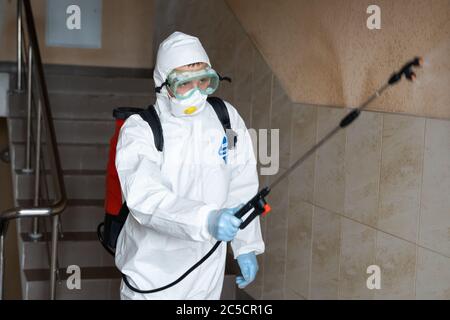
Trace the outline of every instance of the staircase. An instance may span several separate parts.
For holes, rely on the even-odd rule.
[[[154,102],[153,81],[148,78],[115,77],[84,75],[67,75],[47,73],[46,77],[56,134],[68,199],[68,206],[61,216],[62,231],[58,246],[59,279],[56,294],[57,299],[119,299],[120,275],[114,265],[114,260],[99,243],[96,233],[96,227],[103,219],[105,173],[109,140],[114,131],[113,108],[121,106],[135,106],[144,107]],[[17,223],[23,299],[49,299],[49,245],[51,226],[50,220],[41,220],[40,229],[43,235],[37,242],[29,236],[32,220],[24,218]],[[10,114],[8,124],[15,205],[19,206],[32,205],[33,193],[34,175],[21,172],[25,165],[26,119],[26,94],[11,92],[9,96]],[[241,290],[237,289],[234,283],[232,260],[228,258],[229,264],[222,295],[222,299],[250,298]],[[66,280],[71,274],[66,273],[69,265],[78,265],[81,269],[81,289],[68,289]],[[50,199],[53,192],[49,183]],[[45,153],[44,163],[49,163]]]
[[[115,128],[112,113],[113,108],[120,106],[144,106],[153,102],[153,83],[150,79],[140,78],[113,78],[93,76],[71,76],[46,74],[46,76],[61,161],[68,197],[68,207],[61,216],[62,228],[62,236],[59,241],[58,256],[60,281],[57,286],[57,299],[119,299],[120,275],[114,267],[114,260],[99,243],[96,234],[96,228],[103,218],[105,171],[108,154],[108,142]],[[18,241],[23,295],[24,299],[47,299],[49,295],[49,271],[48,246],[50,222],[41,221],[40,227],[43,237],[36,241],[30,238],[31,220],[23,219],[18,222]],[[26,119],[26,94],[10,93],[10,116],[8,120],[14,192],[16,205],[20,206],[32,204],[34,175],[22,173],[25,163]],[[69,275],[66,271],[68,265],[78,265],[81,269],[81,290],[69,290],[65,281]],[[45,164],[49,161],[44,154]],[[49,194],[53,193],[50,183]]]

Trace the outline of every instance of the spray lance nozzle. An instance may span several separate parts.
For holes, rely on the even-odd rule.
[[[405,76],[408,80],[413,81],[416,79],[416,75],[414,71],[411,69],[414,67],[419,67],[423,66],[424,62],[423,58],[421,57],[415,57],[415,58],[407,63],[397,72],[392,75],[388,82],[390,86],[391,85],[394,84],[400,80],[403,75],[405,75]]]

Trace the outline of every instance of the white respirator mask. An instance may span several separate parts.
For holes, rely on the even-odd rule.
[[[195,90],[189,98],[183,99],[181,100],[171,96],[169,96],[170,104],[170,111],[174,116],[179,117],[192,116],[197,114],[203,110],[207,102],[207,95],[201,93],[196,87]]]

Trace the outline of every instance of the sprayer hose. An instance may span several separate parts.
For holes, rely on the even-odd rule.
[[[210,251],[195,264],[176,280],[169,284],[155,289],[147,290],[141,290],[131,285],[128,280],[126,275],[122,273],[122,278],[124,282],[127,286],[129,288],[133,291],[138,293],[145,294],[153,293],[167,289],[175,285],[181,281],[205,261],[214,253],[221,243],[223,241],[217,241]]]

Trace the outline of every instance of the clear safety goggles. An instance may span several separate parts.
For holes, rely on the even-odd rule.
[[[167,80],[167,85],[172,94],[179,100],[186,99],[192,96],[196,89],[200,91],[202,94],[209,95],[215,92],[219,86],[220,78],[216,71],[209,67],[201,70],[195,71],[180,71],[174,70],[168,75]]]

